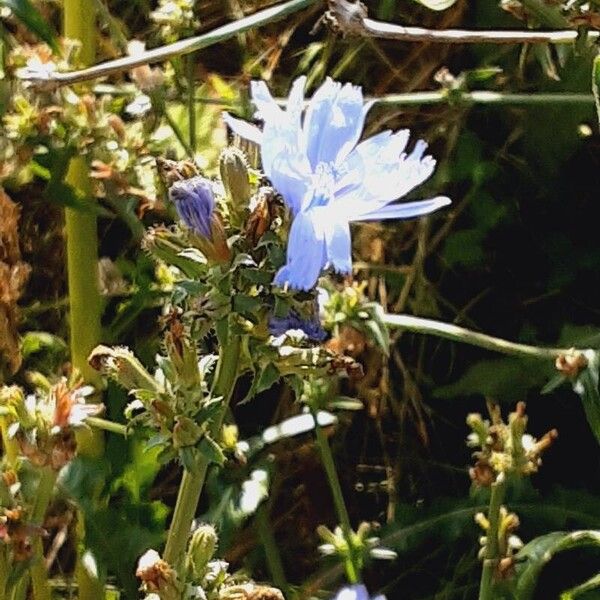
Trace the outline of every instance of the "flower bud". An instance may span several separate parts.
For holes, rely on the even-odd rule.
[[[142,389],[154,391],[158,394],[162,391],[158,383],[144,367],[134,354],[127,347],[108,347],[103,345],[99,345],[93,350],[88,359],[89,364],[95,369],[104,373],[115,380],[127,390]]]
[[[195,446],[202,436],[203,432],[201,427],[197,425],[194,421],[187,417],[183,416],[176,416],[176,423],[173,429],[173,447],[178,450],[184,447]]]
[[[181,220],[189,231],[193,242],[204,254],[207,258],[220,262],[227,262],[231,257],[222,223],[215,210],[216,204],[212,184],[209,180],[200,176],[176,182],[172,185],[169,191],[169,196],[174,205]]]
[[[186,335],[184,327],[181,321],[177,318],[172,318],[169,324],[169,328],[165,335],[165,344],[168,355],[177,373],[178,379],[180,383],[188,387],[198,387],[201,383],[201,376],[198,365],[198,358],[196,350]]]
[[[232,203],[232,208],[247,207],[252,193],[249,178],[249,170],[247,160],[243,151],[235,147],[227,147],[222,151],[219,161],[220,174],[223,185],[228,196]]]
[[[148,228],[142,240],[142,248],[156,258],[168,265],[176,267],[187,276],[193,278],[203,275],[205,270],[203,262],[195,259],[199,258],[205,259],[197,252],[198,256],[193,258],[185,256],[186,246],[182,244],[180,237],[173,231],[163,226]]]
[[[214,555],[218,541],[218,536],[213,526],[208,524],[202,524],[193,532],[189,543],[187,557],[189,568],[193,571],[194,577],[200,579],[204,576],[207,565]]]

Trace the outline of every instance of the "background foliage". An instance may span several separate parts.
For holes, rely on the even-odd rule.
[[[429,141],[440,165],[428,188],[454,198],[450,211],[420,221],[361,225],[354,230],[356,278],[366,282],[369,295],[388,310],[438,318],[509,339],[556,346],[599,346],[600,266],[596,212],[600,173],[598,128],[593,102],[559,105],[469,104],[458,100],[434,105],[378,105],[369,116],[366,133],[405,127]],[[384,543],[400,553],[396,562],[371,565],[367,582],[392,598],[451,600],[476,597],[479,566],[473,541],[479,534],[472,515],[486,502],[469,490],[466,413],[483,410],[485,398],[510,406],[526,399],[534,436],[556,426],[560,435],[531,486],[510,490],[510,507],[521,516],[520,536],[526,541],[551,530],[597,527],[599,522],[600,466],[598,447],[576,394],[566,385],[543,395],[540,391],[553,373],[521,359],[502,358],[474,348],[395,331],[389,359],[363,342],[353,351],[365,368],[365,378],[342,392],[360,397],[366,408],[343,418],[332,439],[352,519],[379,522]],[[438,89],[442,83],[506,92],[590,92],[592,50],[570,47],[418,44],[339,38],[323,27],[311,33],[323,7],[317,5],[280,22],[194,54],[194,76],[201,96],[243,108],[248,80],[262,77],[282,96],[295,75],[306,73],[313,88],[327,75],[360,84],[370,96]],[[316,525],[335,521],[316,451],[309,437],[298,436],[269,445],[247,464],[231,465],[212,479],[201,510],[219,523],[222,550],[232,563],[250,565],[258,578],[269,579],[254,518],[238,508],[243,481],[258,467],[268,469],[270,481],[269,511],[288,580],[298,586],[307,580],[317,588],[340,574],[316,555]],[[100,500],[87,507],[99,529],[88,532],[113,581],[134,597],[133,565],[141,552],[158,542],[179,481],[173,466],[163,468],[135,441],[110,438],[105,460],[91,470],[74,461],[61,484],[65,492],[83,501],[90,486],[98,489]],[[111,259],[108,281],[124,286],[105,296],[104,341],[130,345],[149,364],[157,348],[157,303],[164,281],[139,246],[141,226],[166,219],[160,188],[148,207],[133,193],[117,194],[107,187],[100,218],[101,256]],[[60,364],[65,360],[65,289],[61,206],[69,199],[35,175],[29,181],[7,181],[7,191],[21,207],[20,247],[33,272],[21,302],[26,366]],[[522,22],[495,2],[459,0],[439,13],[413,1],[372,0],[368,5],[371,16],[404,24],[481,29],[522,27]],[[155,5],[148,0],[96,0],[103,14],[99,43],[101,59],[120,55],[131,37],[158,45],[159,35],[149,16]],[[266,427],[295,413],[289,390],[277,384],[248,404],[233,403],[242,438],[258,437]],[[595,573],[600,553],[574,549],[551,560],[532,598],[547,600]],[[198,150],[210,174],[225,138],[218,105],[197,103]],[[258,1],[199,2],[195,6],[199,33],[265,5]],[[55,2],[36,2],[45,20],[29,22],[32,31],[51,42],[59,21]],[[34,41],[19,23],[10,20],[3,30],[5,50],[17,39]],[[121,421],[125,395],[112,387],[107,401],[111,418]],[[175,96],[166,107],[173,121],[186,129],[185,106]],[[54,568],[67,570],[73,552],[64,547]],[[181,145],[161,142],[164,154],[183,156]],[[242,382],[235,398],[243,399],[251,382]],[[108,538],[118,554],[103,546]]]

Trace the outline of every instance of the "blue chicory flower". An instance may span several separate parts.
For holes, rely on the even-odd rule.
[[[425,201],[391,204],[428,178],[434,170],[435,160],[424,152],[428,145],[420,139],[410,154],[404,152],[409,138],[408,130],[382,132],[359,143],[366,115],[373,103],[363,103],[362,88],[348,84],[343,85],[328,78],[313,95],[303,116],[305,77],[300,77],[293,83],[286,110],[281,109],[272,97],[264,82],[251,82],[251,96],[256,109],[255,116],[265,123],[262,129],[225,113],[224,118],[234,133],[260,145],[263,170],[283,197],[293,216],[287,251],[287,264],[276,273],[275,284],[302,290],[312,289],[324,267],[331,266],[337,273],[348,274],[352,271],[349,222],[414,217],[427,214],[451,203],[447,197],[436,197]]]
[[[310,341],[319,342],[324,341],[327,336],[327,332],[323,329],[317,315],[309,319],[303,319],[297,312],[292,310],[286,317],[271,317],[269,321],[269,330],[272,335],[278,337],[290,330],[302,330]]]
[[[347,586],[339,590],[338,592],[333,600],[385,600],[385,596],[381,595],[371,598],[365,586],[361,584],[355,584],[357,585]]]

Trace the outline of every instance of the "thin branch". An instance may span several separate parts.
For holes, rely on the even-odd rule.
[[[526,30],[491,30],[485,31],[450,29],[437,30],[401,25],[378,21],[368,18],[366,6],[360,2],[354,2],[347,0],[329,0],[329,9],[325,16],[326,22],[336,30],[344,34],[387,39],[409,42],[462,43],[489,43],[502,44],[525,43],[544,43],[559,44],[575,42],[579,32],[573,30],[540,31]],[[590,39],[597,39],[600,32],[592,31],[587,33]]]
[[[566,92],[548,93],[511,93],[483,90],[450,90],[436,90],[405,93],[390,94],[377,97],[369,97],[365,99],[380,105],[400,106],[405,105],[429,105],[450,103],[515,105],[574,104],[594,104],[594,96],[590,93],[570,93]],[[94,88],[95,94],[107,94],[115,96],[126,95],[135,95],[138,90],[134,85],[125,84],[120,86],[107,84],[97,84]],[[196,96],[195,103],[235,108],[237,103],[231,99],[203,97]],[[276,98],[276,102],[281,106],[286,106],[287,98]]]
[[[568,104],[594,104],[594,97],[591,93],[507,93],[483,90],[475,91],[452,91],[440,90],[386,95],[379,98],[372,98],[380,105],[422,105],[450,103],[463,103],[513,105]]]
[[[554,359],[568,354],[573,350],[569,348],[553,348],[541,347],[517,343],[470,330],[459,326],[430,319],[401,314],[385,314],[382,321],[389,327],[428,335],[432,335],[480,347],[489,350],[509,355],[534,358],[545,360]]]
[[[143,65],[164,61],[174,57],[191,53],[229,39],[245,31],[276,21],[313,4],[319,0],[290,0],[283,3],[264,9],[246,17],[222,26],[198,36],[191,37],[132,56],[123,57],[98,64],[89,68],[70,72],[52,73],[43,76],[29,72],[21,78],[41,86],[55,86],[68,85],[116,74]]]

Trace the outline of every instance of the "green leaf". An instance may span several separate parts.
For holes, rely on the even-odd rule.
[[[430,9],[436,11],[441,11],[445,10],[449,8],[455,4],[456,0],[417,0],[417,2]]]
[[[600,124],[600,54],[597,54],[594,58],[593,62],[592,73],[592,89],[595,101],[596,109],[599,122]]]
[[[560,600],[573,600],[577,597],[589,591],[594,590],[600,588],[600,573],[592,577],[582,584],[575,587],[562,593]]]
[[[221,448],[216,441],[209,437],[210,436],[205,436],[200,443],[199,447],[200,453],[210,461],[216,463],[221,466],[225,463],[225,456]]]
[[[482,394],[500,401],[515,401],[523,398],[529,389],[542,387],[552,372],[552,366],[540,361],[511,357],[479,361],[472,365],[459,380],[451,384],[438,387],[434,392],[436,397],[443,398],[450,398],[475,394]]]
[[[574,386],[574,391],[580,395],[588,422],[598,442],[600,443],[600,393],[598,388],[599,372],[598,366],[600,356],[598,352],[588,351],[586,353],[588,360],[588,367],[581,372]]]
[[[60,53],[55,34],[47,22],[35,8],[30,0],[0,0],[0,7],[4,6],[10,9],[17,18],[33,33],[48,44],[55,53]]]
[[[21,341],[21,350],[24,360],[32,355],[44,351],[48,351],[52,353],[65,353],[68,347],[63,339],[50,333],[42,331],[30,331],[25,333]]]
[[[546,564],[558,553],[563,551],[586,546],[600,546],[600,531],[585,530],[572,532],[555,532],[536,538],[523,547],[517,555],[516,596],[519,600],[530,600],[534,594],[538,578]]]

